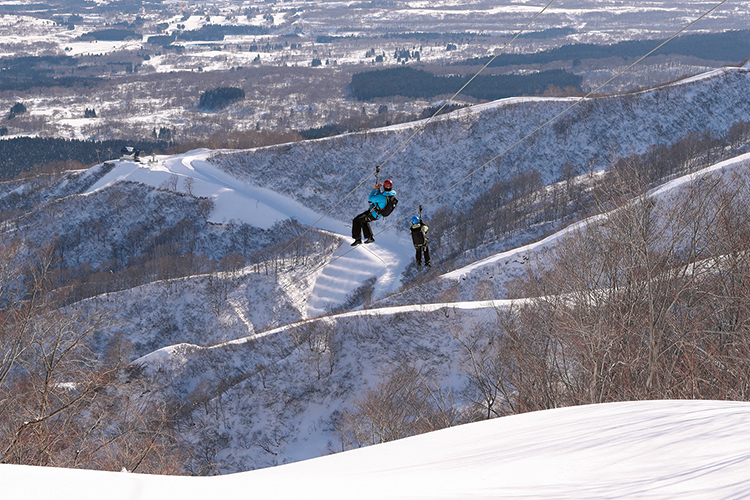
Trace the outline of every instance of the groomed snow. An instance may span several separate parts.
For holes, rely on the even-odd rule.
[[[582,406],[529,413],[459,426],[398,441],[276,467],[210,478],[162,476],[10,465],[0,465],[0,479],[4,498],[53,498],[57,500],[142,500],[230,498],[357,500],[562,499],[733,499],[750,498],[750,403],[717,401],[645,401]]]

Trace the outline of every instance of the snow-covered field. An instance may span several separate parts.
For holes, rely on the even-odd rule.
[[[254,497],[268,499],[361,500],[406,499],[410,500],[517,499],[573,499],[726,500],[750,498],[750,403],[711,401],[647,401],[573,407],[512,416],[451,428],[397,441],[287,465],[211,478],[152,476],[136,474],[0,465],[0,480],[6,498],[54,498],[60,500],[146,500]]]

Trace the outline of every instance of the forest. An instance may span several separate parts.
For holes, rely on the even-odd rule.
[[[199,107],[206,110],[213,111],[219,110],[228,106],[237,101],[245,98],[245,93],[241,88],[233,87],[222,87],[210,90],[209,90],[200,95]]]
[[[437,76],[429,72],[408,67],[395,68],[357,73],[352,76],[351,85],[353,97],[364,101],[382,97],[399,96],[418,98],[426,98],[455,93],[469,80],[470,76]],[[550,70],[525,75],[479,75],[473,80],[472,85],[463,90],[464,94],[483,100],[493,100],[522,95],[541,95],[552,85],[561,89],[571,87],[580,91],[583,78],[562,70]]]
[[[560,61],[578,61],[586,59],[603,59],[612,57],[637,58],[655,48],[666,40],[631,40],[609,45],[587,44],[569,44],[558,48],[527,54],[501,54],[492,61],[490,67],[497,67],[513,65],[544,64]],[[734,63],[740,63],[748,57],[747,47],[750,43],[750,30],[737,30],[720,33],[686,35],[672,40],[654,54],[662,55],[667,54],[697,57],[701,59]],[[491,57],[482,57],[455,63],[462,65],[466,64],[483,65],[489,62]]]
[[[170,145],[165,141],[142,141],[134,142],[122,140],[92,141],[84,141],[72,139],[28,137],[18,137],[0,141],[0,180],[12,179],[21,173],[39,169],[48,164],[73,160],[84,165],[88,165],[120,157],[120,150],[125,146],[132,146],[149,154],[153,151],[165,151]]]

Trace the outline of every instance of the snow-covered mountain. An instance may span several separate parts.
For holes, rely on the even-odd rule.
[[[496,182],[509,179],[513,174],[535,168],[547,184],[557,180],[565,162],[593,172],[609,167],[610,154],[627,155],[681,139],[690,132],[726,133],[732,125],[750,116],[750,74],[746,68],[727,69],[638,94],[585,100],[537,131],[538,127],[578,101],[571,99],[510,99],[465,109],[422,122],[332,138],[243,151],[194,151],[180,155],[110,162],[35,184],[16,181],[0,185],[0,203],[26,202],[21,214],[4,222],[3,231],[40,243],[57,237],[64,243],[62,258],[72,270],[94,269],[104,275],[142,250],[181,241],[187,251],[218,261],[238,252],[253,263],[219,270],[204,270],[175,278],[154,269],[154,279],[129,287],[126,282],[68,305],[71,309],[109,311],[133,346],[132,364],[153,384],[153,391],[188,408],[179,423],[183,438],[204,450],[205,473],[229,473],[311,459],[343,448],[334,427],[364,392],[377,386],[395,367],[408,366],[440,402],[461,401],[468,382],[467,344],[491,341],[500,314],[512,307],[504,286],[567,233],[599,219],[587,219],[535,242],[519,239],[516,249],[492,254],[416,287],[403,287],[403,272],[414,257],[405,220],[423,203],[428,215],[441,206],[468,205]],[[520,496],[597,498],[611,494],[663,498],[693,494],[695,498],[712,498],[706,489],[715,479],[731,499],[748,492],[747,479],[738,475],[744,460],[735,438],[710,429],[722,415],[745,426],[748,411],[745,404],[667,402],[612,405],[532,414],[463,426],[398,443],[222,479],[223,483],[192,481],[188,487],[171,480],[89,473],[64,475],[63,483],[123,481],[122,498],[132,498],[136,488],[147,498],[189,488],[196,497],[201,488],[274,490],[281,499],[307,488],[284,474],[317,477],[309,495],[438,497],[455,498],[468,491],[487,498]],[[381,164],[381,178],[393,178],[400,202],[396,215],[374,224],[376,243],[351,249],[348,221],[365,208],[376,164]],[[658,202],[678,195],[687,182],[703,174],[743,172],[750,157],[743,155],[671,182],[648,194]],[[338,470],[341,463],[349,463],[351,481],[327,489],[318,468]],[[707,456],[685,451],[707,439],[722,440]],[[3,465],[0,475],[54,474]],[[450,416],[452,425],[471,420],[469,403]],[[474,300],[478,288],[489,282],[495,300]],[[654,462],[638,461],[639,454],[669,451]],[[351,298],[358,293],[372,295],[367,310]],[[306,249],[293,255],[289,248],[309,234]],[[586,429],[586,447],[578,439],[572,429]],[[453,474],[465,478],[456,484],[438,479]],[[522,464],[534,469],[534,474],[518,472]],[[435,449],[456,450],[440,458]],[[664,421],[663,433],[648,430]],[[602,456],[616,455],[601,468]],[[439,262],[440,248],[431,249]]]
[[[440,206],[469,205],[473,199],[495,183],[531,169],[538,171],[546,184],[559,180],[563,166],[569,162],[584,172],[606,168],[617,158],[642,153],[652,146],[670,144],[693,132],[710,132],[721,137],[735,123],[750,116],[750,103],[747,98],[750,81],[750,69],[746,68],[727,68],[660,88],[630,94],[589,99],[574,106],[580,98],[512,98],[475,106],[436,117],[428,124],[418,122],[325,139],[250,150],[217,154],[213,161],[223,169],[239,178],[294,198],[316,212],[331,210],[331,217],[346,221],[363,209],[363,198],[374,180],[375,165],[381,165],[381,180],[390,176],[399,195],[399,218],[416,211],[421,203],[431,214]],[[333,205],[364,181],[365,185],[338,205]],[[571,108],[560,117],[552,120],[567,108]],[[537,130],[550,119],[554,122]]]
[[[171,397],[186,398],[202,384],[216,385],[230,373],[234,383],[222,392],[220,409],[199,418],[196,439],[208,440],[207,430],[231,443],[219,454],[223,469],[240,470],[302,460],[335,450],[337,443],[332,428],[334,422],[364,388],[371,388],[387,371],[405,360],[417,367],[421,375],[445,393],[457,397],[467,383],[466,346],[495,328],[499,315],[519,300],[484,300],[384,307],[342,313],[285,325],[208,347],[187,343],[168,346],[135,360],[169,388]],[[499,287],[526,271],[524,267],[542,261],[558,240],[586,225],[605,220],[605,216],[596,216],[568,227],[542,240],[477,262],[443,275],[437,287],[457,287],[468,294],[483,281],[494,280]],[[704,176],[720,174],[728,179],[745,171],[750,155],[746,154],[672,181],[649,194],[657,203],[670,203],[691,182]],[[240,309],[253,311],[252,301],[248,300]],[[127,322],[128,311],[120,319]],[[242,397],[250,392],[253,398]]]

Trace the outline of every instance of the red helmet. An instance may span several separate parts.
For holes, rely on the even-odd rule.
[[[386,179],[383,183],[383,186],[385,190],[391,190],[393,186],[393,184],[391,180],[390,179]]]

